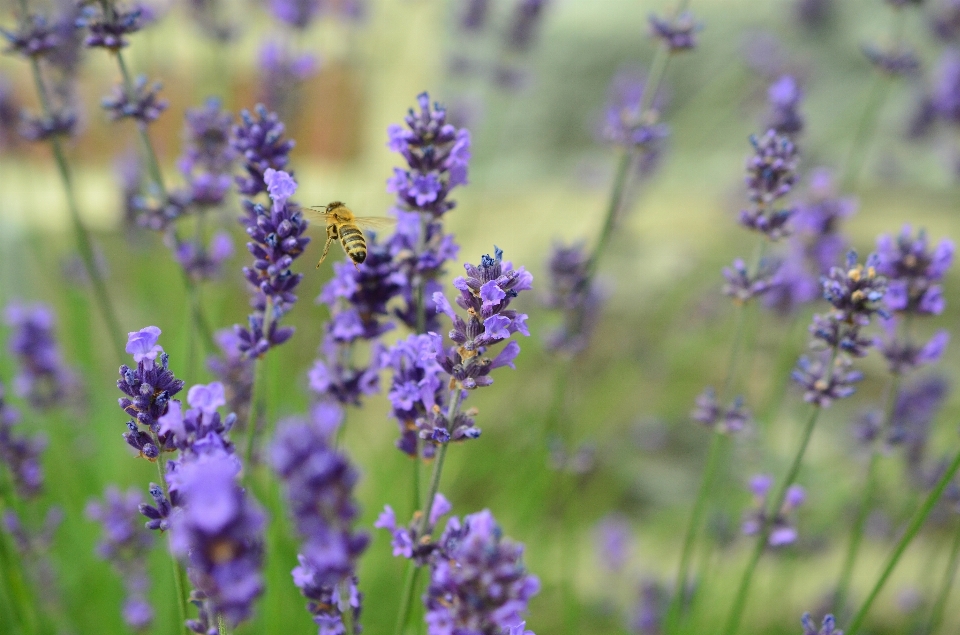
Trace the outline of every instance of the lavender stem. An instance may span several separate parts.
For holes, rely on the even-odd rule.
[[[64,190],[79,252],[87,274],[92,284],[96,300],[110,333],[110,338],[119,361],[124,359],[124,348],[120,338],[122,333],[104,281],[97,266],[89,233],[81,218],[72,182],[72,177],[59,138],[51,137],[50,142]],[[51,117],[52,110],[37,58],[30,59],[32,73],[40,103],[45,117]],[[20,2],[26,16],[26,1]]]
[[[880,577],[875,584],[867,598],[851,622],[846,633],[850,635],[855,635],[863,623],[870,609],[902,555],[922,526],[945,490],[960,468],[960,451],[958,451],[952,462],[917,512],[889,558]]]
[[[446,453],[449,443],[442,443],[437,450],[424,511],[422,516],[418,534],[421,538],[427,535],[427,531],[435,497],[439,489],[441,475]],[[402,594],[395,635],[401,635],[409,617],[414,590],[419,569],[415,567],[413,574],[408,571],[407,577],[408,585],[406,582]],[[451,391],[451,400],[448,408],[447,419],[452,424],[459,412],[463,389],[456,385]]]
[[[172,550],[168,549],[173,569],[172,571],[174,580],[178,611],[180,619],[180,625],[177,631],[183,631],[189,633],[189,629],[186,627],[187,615],[186,605],[187,601],[185,590],[184,573],[183,567],[179,561],[173,554]],[[164,462],[161,454],[155,461],[157,467],[160,483],[165,499],[169,500],[169,491],[165,471]],[[156,434],[154,434],[154,440],[157,448],[162,448],[163,446]],[[168,544],[171,539],[168,533]]]
[[[960,562],[960,525],[959,523],[955,532],[950,554],[942,583],[932,610],[929,624],[926,632],[932,635],[937,632],[942,622],[946,607],[953,585]]]
[[[252,471],[252,461],[257,427],[263,411],[263,399],[265,375],[263,355],[258,355],[254,362],[254,377],[250,397],[244,456],[244,485],[248,480]],[[264,319],[262,331],[265,337],[269,338],[273,308],[272,296],[265,295]]]
[[[863,497],[858,508],[847,552],[837,587],[834,604],[834,611],[838,614],[842,613],[847,597],[854,567],[862,540],[870,507],[877,485],[877,471],[880,455],[877,445],[891,425],[901,378],[899,374],[894,374],[888,387],[888,392],[884,409],[884,418],[876,439],[872,445],[867,471]]]
[[[760,558],[766,547],[772,528],[770,520],[776,517],[776,513],[782,506],[788,489],[795,482],[817,421],[822,410],[821,406],[814,406],[804,428],[802,439],[786,478],[780,486],[776,496],[772,497],[772,513],[765,514],[766,519],[757,535],[757,541],[742,577],[734,601],[732,609],[722,632],[725,635],[735,635],[739,627],[753,575]]]
[[[193,326],[200,335],[208,352],[213,352],[217,350],[211,331],[200,304],[198,286],[185,270],[181,269],[181,273],[188,295],[191,312],[193,316]],[[166,197],[167,191],[158,157],[147,130],[147,126],[139,122],[136,126],[140,139],[148,171],[161,196]],[[133,82],[121,51],[117,50],[115,55],[125,91],[132,98],[136,95]],[[173,243],[174,251],[180,245],[181,240],[175,228],[171,226],[169,233],[170,239]],[[112,11],[112,7],[105,1],[103,9]]]

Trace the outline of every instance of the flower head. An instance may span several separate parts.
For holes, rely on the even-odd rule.
[[[543,20],[543,14],[550,0],[517,0],[514,9],[507,35],[507,46],[516,51],[525,51],[530,49],[534,42],[537,32]]]
[[[664,46],[672,53],[691,50],[697,45],[695,33],[703,27],[696,22],[690,12],[685,12],[673,19],[664,19],[651,14],[648,19],[652,35],[661,41]]]
[[[139,7],[131,10],[119,10],[112,1],[106,8],[99,5],[91,5],[84,8],[78,21],[78,25],[87,28],[88,34],[84,44],[88,47],[93,48],[99,47],[114,51],[118,51],[129,44],[126,36],[139,31],[143,26],[142,11]]]
[[[168,106],[168,101],[158,97],[162,85],[159,81],[149,85],[146,76],[140,75],[135,81],[129,92],[123,84],[114,87],[113,95],[104,98],[101,102],[102,107],[106,110],[111,120],[115,121],[127,118],[132,119],[143,125],[151,123],[157,119]]]
[[[44,437],[37,435],[31,437],[18,435],[15,428],[20,420],[19,412],[7,404],[4,385],[0,382],[0,465],[5,466],[8,476],[12,481],[18,495],[26,499],[32,498],[40,494],[43,484],[43,475],[40,457],[46,446],[46,441]]]
[[[830,614],[826,615],[823,619],[821,628],[818,630],[809,613],[805,613],[801,619],[801,623],[804,629],[803,635],[843,635],[843,631],[837,629],[834,617]]]
[[[795,135],[800,133],[804,126],[804,117],[797,111],[804,95],[797,81],[792,75],[781,75],[768,88],[768,101],[770,108],[767,120],[767,127],[782,135]]]
[[[755,151],[746,164],[747,174],[746,181],[751,201],[762,206],[770,206],[774,201],[787,195],[792,189],[795,182],[798,162],[798,153],[796,147],[789,137],[778,134],[774,130],[770,130],[761,137],[751,137],[750,141]]]
[[[546,336],[546,345],[550,350],[575,354],[585,349],[597,321],[601,302],[600,294],[588,272],[589,262],[582,243],[566,246],[558,243],[553,246],[548,264],[548,290],[543,302],[547,307],[561,312],[562,324]]]
[[[896,239],[886,234],[880,236],[877,241],[877,270],[889,279],[885,305],[893,311],[919,314],[940,314],[945,306],[940,283],[952,263],[955,249],[954,243],[948,239],[943,239],[931,250],[925,231],[920,229],[915,238],[908,224]]]
[[[264,178],[265,169],[284,170],[289,162],[289,154],[294,146],[294,141],[284,138],[285,128],[276,113],[270,113],[263,105],[257,105],[253,114],[245,110],[240,113],[241,122],[233,128],[233,133],[230,142],[232,147],[241,158],[244,168],[245,174],[235,178],[241,194],[251,197],[266,191],[267,187]]]
[[[805,490],[800,485],[793,485],[787,490],[781,507],[774,518],[768,519],[767,509],[768,497],[773,484],[772,476],[764,474],[753,476],[749,484],[754,500],[754,508],[747,516],[742,525],[742,532],[746,535],[755,535],[763,530],[765,523],[771,522],[768,539],[769,546],[777,547],[791,544],[796,541],[798,534],[791,517],[796,509],[803,504],[805,497]]]
[[[10,352],[17,360],[20,370],[14,381],[14,389],[19,396],[27,398],[34,407],[43,409],[55,406],[73,393],[77,386],[77,379],[73,372],[64,364],[54,332],[54,316],[51,308],[45,305],[23,305],[14,303],[8,306],[5,315],[7,324],[12,330],[9,341]]]

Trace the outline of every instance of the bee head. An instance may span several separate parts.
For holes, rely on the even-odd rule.
[[[326,212],[330,213],[339,208],[345,205],[339,201],[335,201],[328,204],[326,208]]]

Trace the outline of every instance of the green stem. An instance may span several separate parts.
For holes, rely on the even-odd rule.
[[[14,620],[20,625],[21,633],[38,633],[37,617],[35,613],[35,604],[29,587],[24,580],[22,563],[17,556],[16,548],[9,544],[9,536],[6,532],[0,531],[0,569],[3,573],[5,580],[5,588],[11,595],[10,600],[15,616]],[[4,503],[0,499],[0,511],[3,511]]]
[[[264,355],[259,355],[254,362],[254,379],[251,389],[244,456],[244,482],[248,482],[253,470],[252,461],[258,425],[264,410],[263,404],[265,391],[265,364]],[[268,295],[265,299],[264,318],[262,329],[263,337],[269,337],[273,311],[273,301]]]
[[[429,485],[428,495],[425,501],[425,508],[421,517],[417,535],[419,540],[426,538],[435,497],[439,489],[439,485],[445,458],[449,443],[443,443],[438,448]],[[395,635],[400,635],[405,626],[410,612],[417,573],[412,574],[408,573],[408,578],[413,575],[413,579],[409,585],[405,585],[401,598]],[[462,396],[462,388],[458,385],[451,390],[450,404],[448,408],[447,418],[452,423],[459,412]]]
[[[914,516],[905,532],[889,557],[881,575],[875,584],[870,593],[845,632],[849,635],[856,635],[874,602],[905,551],[924,523],[945,490],[960,468],[960,450],[950,465]]]
[[[804,428],[802,439],[786,477],[772,500],[771,512],[767,514],[757,538],[757,542],[742,576],[731,610],[723,630],[724,635],[735,635],[739,627],[754,572],[761,556],[764,551],[772,529],[771,519],[775,518],[783,503],[787,491],[794,483],[799,472],[801,465],[822,407],[814,406]]]
[[[595,247],[587,263],[586,270],[587,285],[595,274],[599,259],[605,251],[614,228],[619,211],[622,205],[626,190],[626,185],[630,169],[633,162],[634,153],[630,151],[624,151],[619,161],[609,199],[603,226]]]
[[[675,583],[673,595],[671,596],[665,623],[665,633],[672,633],[677,626],[682,605],[682,601],[687,586],[694,548],[709,497],[710,486],[715,478],[720,462],[725,435],[719,432],[713,432],[702,477],[697,496],[684,536],[678,573]]]
[[[170,550],[170,555],[176,595],[178,612],[180,620],[179,625],[175,632],[189,632],[186,626],[187,616],[187,598],[183,567],[179,561],[173,554],[172,550]],[[161,487],[164,495],[169,501],[169,489],[165,473],[164,460],[162,454],[154,461],[156,462]],[[155,434],[155,443],[158,448],[163,447]],[[170,538],[168,535],[168,542]]]
[[[941,586],[931,612],[930,622],[926,631],[927,635],[935,635],[939,628],[942,622],[947,604],[960,562],[960,523],[955,532],[950,554]]]
[[[401,597],[401,602],[394,631],[394,635],[402,635],[407,623],[412,605],[408,598],[412,598],[413,594],[419,574],[420,569],[412,559],[408,561],[407,571]]]
[[[882,440],[892,423],[893,414],[900,383],[900,374],[894,374],[889,385],[884,410],[884,418],[876,439],[871,447],[871,451],[862,498],[858,508],[842,570],[840,575],[835,597],[834,611],[839,614],[843,612],[847,598],[854,568],[861,544],[866,526],[866,522],[877,486],[878,470],[880,451],[877,446]]]
[[[82,221],[76,199],[70,170],[59,138],[51,137],[50,143],[65,194],[79,252],[87,274],[91,282],[97,303],[109,332],[109,338],[115,350],[118,359],[121,363],[126,357],[122,340],[122,332],[105,283],[97,266],[91,239],[88,230]],[[31,69],[39,100],[45,117],[52,117],[53,109],[43,80],[38,58],[31,58]]]

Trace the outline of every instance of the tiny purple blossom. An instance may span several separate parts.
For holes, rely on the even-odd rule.
[[[149,370],[153,368],[154,361],[158,355],[164,352],[162,347],[157,344],[161,331],[157,326],[148,326],[136,332],[132,332],[128,333],[128,342],[126,346],[126,352],[132,355],[136,363],[143,363],[145,369]]]

